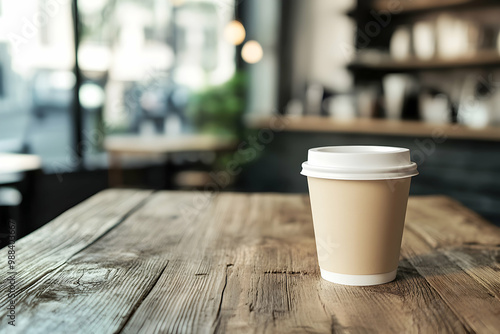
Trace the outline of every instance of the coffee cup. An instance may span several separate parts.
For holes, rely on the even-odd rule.
[[[332,146],[309,149],[308,160],[302,164],[301,174],[307,176],[318,258],[322,279],[339,284],[361,286],[382,284],[392,281],[396,277],[411,177],[418,174],[416,164],[411,162],[409,149],[403,148],[379,146]]]

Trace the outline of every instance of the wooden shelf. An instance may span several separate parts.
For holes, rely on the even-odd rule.
[[[336,120],[332,118],[316,116],[280,116],[280,122],[276,122],[276,119],[269,117],[249,120],[249,126],[256,128],[272,128],[276,124],[285,125],[284,131],[311,132],[355,133],[358,134],[369,134],[399,136],[431,137],[436,136],[457,139],[494,141],[500,141],[500,127],[495,127],[491,126],[482,128],[472,128],[461,125],[453,124],[433,124],[420,121],[409,121],[397,120],[373,119]]]
[[[346,15],[355,18],[361,15],[370,15],[370,10],[390,12],[393,16],[411,15],[410,16],[425,14],[442,11],[448,11],[461,12],[483,8],[500,8],[500,2],[493,0],[437,0],[404,0],[395,2],[394,0],[375,0],[370,6],[352,9],[346,12]]]
[[[405,0],[400,2],[398,14],[414,14],[421,13],[444,10],[464,10],[472,8],[477,8],[483,6],[498,6],[499,2],[488,0],[438,0],[440,1],[432,0]],[[373,8],[378,11],[383,10],[389,10],[394,7],[394,0],[378,0],[373,2]]]
[[[461,68],[475,68],[496,66],[500,66],[500,55],[498,51],[494,50],[480,52],[473,56],[463,57],[452,59],[433,59],[429,60],[411,59],[404,61],[393,60],[388,56],[379,61],[364,61],[360,60],[352,63],[347,67],[353,71],[363,71],[386,72],[390,72],[394,73],[401,72],[407,72],[427,70],[441,70]]]

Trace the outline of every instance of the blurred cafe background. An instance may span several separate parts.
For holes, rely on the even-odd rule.
[[[306,179],[299,174],[308,149],[315,146],[366,144],[409,147],[421,173],[413,180],[411,194],[442,194],[450,196],[500,226],[500,2],[483,0],[175,0],[0,0],[0,216],[3,234],[10,219],[18,223],[18,237],[27,234],[93,194],[109,187],[127,187],[169,190],[195,190],[207,197],[219,191],[268,192],[307,192]]]

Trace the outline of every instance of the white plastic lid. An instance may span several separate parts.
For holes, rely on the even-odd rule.
[[[396,179],[409,177],[418,175],[417,167],[416,163],[410,161],[410,149],[404,148],[381,146],[331,146],[327,147],[312,148],[308,150],[308,160],[302,164],[302,169],[301,174],[306,176],[319,178],[349,180],[367,180]]]

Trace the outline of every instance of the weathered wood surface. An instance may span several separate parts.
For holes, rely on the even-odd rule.
[[[439,196],[410,198],[400,266],[396,281],[384,285],[368,287],[348,287],[326,282],[319,277],[308,197],[303,195],[222,193],[207,201],[203,194],[187,192],[150,192],[129,190],[108,190],[75,207],[44,227],[17,242],[18,276],[16,308],[16,327],[9,326],[5,317],[7,304],[5,274],[3,268],[0,301],[0,333],[101,333],[248,332],[271,333],[331,332],[358,333],[372,332],[447,333],[494,333],[500,330],[500,230],[448,198]]]

